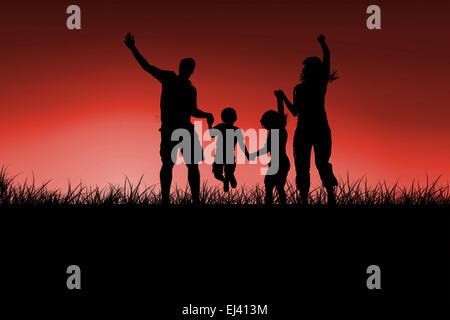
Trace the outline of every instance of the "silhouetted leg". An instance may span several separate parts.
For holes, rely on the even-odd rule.
[[[228,192],[229,190],[229,181],[227,177],[223,175],[224,171],[224,166],[223,164],[219,164],[213,163],[213,172],[216,179],[223,182],[224,184],[224,192]]]
[[[199,194],[200,196],[200,174],[198,166],[198,163],[204,159],[203,155],[203,151],[200,143],[199,138],[193,126],[190,131],[191,135],[191,159],[186,155],[182,152],[184,159],[188,169],[188,182],[190,186],[193,204],[200,204]]]
[[[226,165],[225,166],[225,178],[229,181],[232,188],[236,188],[237,186],[237,182],[234,174],[236,166],[235,164],[228,164]]]
[[[285,180],[284,182],[278,183],[276,186],[277,191],[279,196],[280,203],[281,205],[285,205],[286,203],[286,193],[284,189],[285,185]]]
[[[160,172],[160,181],[161,187],[162,205],[170,205],[170,191],[172,179],[172,172],[174,164],[171,158],[171,152],[174,145],[170,138],[171,131],[167,129],[160,129],[161,133],[161,138],[160,153],[162,164]]]
[[[225,179],[224,175],[223,174],[223,164],[218,164],[214,162],[212,165],[212,171],[214,175],[214,177],[218,180],[222,181],[222,183]]]
[[[268,175],[267,174],[264,181],[265,187],[265,204],[268,205],[272,205],[273,201],[273,190],[275,185],[274,184],[273,177]]]
[[[281,205],[285,205],[287,201],[286,200],[286,193],[284,189],[286,184],[287,176],[290,169],[290,163],[288,158],[287,158],[282,161],[282,164],[279,171],[276,183],[276,187],[279,197],[280,203]]]
[[[223,185],[224,189],[224,192],[229,192],[229,182],[228,178],[225,177],[224,180],[224,187]]]
[[[327,190],[328,204],[328,205],[333,206],[336,204],[335,194],[334,187],[327,187],[326,190]]]
[[[335,200],[334,187],[338,185],[337,180],[333,172],[331,163],[329,161],[331,154],[331,149],[332,145],[330,132],[325,132],[323,136],[318,139],[318,142],[314,145],[315,159],[316,166],[318,170],[324,187],[326,188],[328,197],[328,203],[331,205],[335,204]]]
[[[189,164],[188,166],[187,164],[188,170],[188,180],[190,187],[192,196],[192,200],[194,204],[199,204],[200,200],[199,201],[200,187],[200,174],[199,169],[197,164]]]
[[[172,172],[174,164],[170,161],[168,162],[164,162],[160,171],[160,182],[161,186],[162,204],[165,205],[169,205],[170,203],[170,191],[172,179]]]
[[[308,136],[304,133],[296,133],[294,139],[294,155],[296,174],[296,181],[297,189],[299,190],[302,204],[307,204],[309,192],[310,184],[310,162],[312,145],[309,140]]]

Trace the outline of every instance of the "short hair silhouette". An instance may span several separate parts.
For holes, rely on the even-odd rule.
[[[320,79],[321,79],[322,75],[324,71],[324,67],[323,63],[321,59],[315,56],[313,56],[305,59],[303,62],[304,67],[302,71],[300,76],[300,80],[305,81],[314,81]],[[337,73],[338,72],[334,71],[329,74],[329,81],[331,82],[337,79],[338,79]]]
[[[195,67],[195,60],[191,58],[185,58],[181,60],[179,66],[179,75],[188,78],[193,74]]]
[[[229,107],[224,109],[223,109],[221,113],[221,118],[223,122],[230,125],[234,124],[237,119],[237,114],[234,108]]]
[[[286,123],[286,116],[284,115],[280,115],[277,111],[273,110],[270,110],[265,112],[262,116],[260,121],[263,127],[267,129],[281,129],[282,125],[284,127]]]

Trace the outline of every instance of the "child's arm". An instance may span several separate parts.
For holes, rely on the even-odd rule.
[[[280,118],[280,128],[282,128],[286,126],[286,124],[284,120],[285,119],[284,106],[284,100],[282,95],[280,91],[276,91],[274,92],[277,99],[277,107]]]
[[[295,95],[294,98],[294,104],[290,102],[286,95],[285,94],[282,90],[277,90],[276,89],[275,94],[277,97],[280,96],[285,104],[286,104],[286,106],[293,116],[297,116],[298,112],[295,107]]]
[[[217,125],[213,127],[213,126],[208,123],[209,126],[208,133],[211,139],[216,138],[216,142],[217,140],[217,136],[221,133],[219,128],[220,124]]]
[[[250,160],[250,153],[249,153],[247,148],[246,147],[244,139],[244,136],[242,132],[242,129],[236,129],[238,130],[237,141],[239,145],[239,146],[244,153],[247,159]]]
[[[249,154],[249,160],[252,160],[254,158],[268,153],[268,145],[266,141],[266,145],[265,143],[264,147],[257,151]]]
[[[211,118],[208,119],[207,117],[207,122],[209,129],[209,130],[214,129],[216,129],[216,125],[215,127],[212,126],[214,121],[213,116],[211,120]]]

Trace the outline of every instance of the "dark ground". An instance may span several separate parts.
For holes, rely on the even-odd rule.
[[[388,317],[441,311],[449,301],[450,216],[447,208],[321,209],[275,208],[270,211],[255,207],[241,208],[203,208],[190,211],[180,208],[116,208],[1,209],[1,299],[3,307],[10,308],[17,316],[23,313],[42,314],[52,318],[64,319],[71,315],[104,319],[112,315],[127,319],[207,319],[199,317],[183,317],[180,312],[183,305],[195,304],[204,306],[214,304],[219,308],[229,304],[268,304],[269,316],[214,317],[218,319],[299,319],[313,311],[314,318],[343,315],[364,319],[376,314]],[[70,292],[66,287],[66,267],[72,264],[80,265],[82,273],[82,290]],[[366,268],[373,263],[381,267],[381,291],[368,290],[366,286]]]

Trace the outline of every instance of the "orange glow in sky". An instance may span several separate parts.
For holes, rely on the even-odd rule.
[[[383,180],[408,183],[413,178],[423,180],[426,172],[433,177],[443,173],[444,182],[448,177],[450,150],[449,128],[450,72],[450,45],[444,37],[450,30],[449,3],[445,1],[412,2],[394,1],[379,2],[382,12],[382,30],[370,31],[365,26],[367,1],[147,1],[76,1],[82,11],[82,30],[68,31],[65,25],[67,1],[36,1],[31,4],[3,3],[0,93],[0,163],[8,165],[11,173],[22,173],[21,177],[30,176],[34,172],[38,180],[52,179],[55,186],[64,186],[68,179],[75,183],[81,180],[90,185],[123,182],[125,175],[135,182],[143,174],[146,185],[159,184],[159,108],[160,84],[140,68],[122,41],[127,31],[135,34],[137,47],[150,62],[163,69],[176,70],[180,58],[193,57],[198,65],[191,80],[198,90],[198,107],[213,114],[219,122],[221,108],[232,106],[239,112],[236,125],[244,129],[260,127],[259,120],[263,112],[276,106],[273,90],[282,89],[292,97],[293,87],[297,84],[302,60],[309,56],[322,54],[316,38],[319,33],[325,34],[331,51],[332,68],[337,70],[341,78],[329,85],[326,101],[326,108],[333,135],[333,151],[331,161],[338,177],[366,177],[372,182]],[[257,165],[241,165],[236,170],[237,181],[249,185],[264,182]],[[297,120],[290,115],[288,119],[289,155],[293,164],[291,145]],[[186,184],[186,167],[177,165],[174,176],[180,186]],[[202,165],[202,179],[215,183],[210,166]],[[312,166],[313,185],[319,183],[317,170]],[[289,177],[294,178],[294,165]]]

